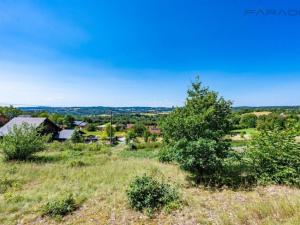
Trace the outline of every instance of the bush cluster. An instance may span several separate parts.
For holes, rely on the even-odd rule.
[[[295,139],[295,135],[292,131],[276,129],[272,131],[264,131],[253,140],[245,153],[245,157],[249,162],[251,166],[253,173],[260,184],[267,184],[271,183],[275,184],[288,185],[300,186],[300,146]]]
[[[78,207],[74,198],[71,194],[70,195],[58,198],[50,201],[45,205],[44,206],[42,210],[44,216],[45,215],[53,217],[62,217],[76,210]]]
[[[134,209],[139,211],[146,210],[150,211],[157,210],[173,202],[178,201],[179,197],[178,192],[168,184],[164,183],[165,182],[160,182],[149,176],[144,175],[140,177],[137,177],[131,182],[127,191],[130,206]]]
[[[41,151],[45,149],[45,145],[49,137],[43,136],[39,133],[39,130],[25,123],[20,126],[14,126],[8,134],[4,136],[0,146],[6,160],[25,160],[31,157],[35,153]]]
[[[87,165],[88,164],[81,160],[75,160],[70,162],[70,167],[83,167]]]

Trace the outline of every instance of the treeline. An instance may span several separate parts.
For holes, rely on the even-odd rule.
[[[233,112],[236,112],[244,114],[244,113],[257,112],[262,112],[266,111],[278,113],[295,112],[295,111],[299,113],[300,113],[300,106],[270,106],[252,107],[243,106],[241,107],[233,107]]]
[[[10,107],[0,107],[0,116],[3,116],[9,119],[10,119],[17,116],[22,114],[22,111],[21,110],[16,108],[12,106],[8,106]]]
[[[254,112],[244,113],[245,114],[234,112],[232,118],[234,129],[255,128],[259,130],[270,130],[275,128],[282,129],[287,129],[292,126],[299,125],[300,125],[300,115],[297,110],[289,112],[282,113],[284,112],[270,112],[269,114],[261,115],[256,115]]]

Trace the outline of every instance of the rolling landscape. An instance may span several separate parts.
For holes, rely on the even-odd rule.
[[[266,1],[166,0],[162,1],[106,0],[0,0],[0,225],[300,225],[300,57],[299,32],[300,5],[298,1]]]
[[[243,107],[233,108],[221,98],[211,101],[209,95],[216,93],[210,90],[204,95],[198,95],[201,91],[201,84],[195,81],[189,90],[186,105],[178,108],[130,107],[34,107],[27,108],[0,107],[0,116],[6,120],[0,129],[2,140],[0,193],[2,199],[0,205],[0,224],[234,224],[298,224],[299,220],[300,199],[298,163],[300,134],[299,126],[300,122],[300,109],[296,107]],[[202,123],[209,124],[212,133],[215,129],[223,129],[219,142],[225,144],[228,156],[218,156],[206,147],[203,141],[213,134],[202,131]],[[220,111],[213,111],[213,115],[219,113],[223,115],[217,125],[230,123],[228,128],[214,128],[214,122],[207,113],[222,103],[225,108]],[[33,122],[37,119],[43,121],[44,131],[37,131]],[[26,121],[5,134],[5,128],[19,121]],[[164,193],[170,200],[164,203],[154,197]],[[51,139],[46,142],[38,132],[47,132]],[[57,128],[58,135],[53,135],[52,122]],[[64,131],[75,131],[68,136],[62,138]],[[195,135],[200,135],[207,138],[193,141]],[[188,120],[196,115],[199,119],[193,123]],[[159,192],[159,186],[155,187],[150,185],[163,185],[164,192]],[[187,114],[183,112],[192,106],[193,110]],[[32,151],[30,145],[36,145],[36,149]],[[200,111],[194,112],[196,104]],[[181,132],[185,129],[190,131],[186,134]],[[273,161],[266,164],[270,157]],[[282,162],[280,153],[285,158]],[[176,134],[178,138],[171,140]],[[263,154],[267,154],[268,158],[264,158]],[[184,125],[187,118],[188,126]],[[258,160],[264,160],[260,165]],[[191,143],[192,150],[188,150]],[[176,145],[176,139],[180,140]]]

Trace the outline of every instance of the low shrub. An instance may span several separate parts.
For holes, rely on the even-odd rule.
[[[88,165],[86,163],[80,160],[73,160],[75,161],[71,161],[70,164],[71,167],[82,167]]]
[[[171,203],[171,202],[178,201],[179,197],[178,192],[172,187],[170,185],[163,182],[160,182],[149,176],[144,175],[140,177],[137,177],[131,182],[127,191],[127,194],[129,201],[130,206],[134,209],[140,211],[144,210],[149,211],[147,212],[157,210]]]
[[[168,163],[174,161],[175,159],[175,155],[173,149],[168,146],[165,146],[161,148],[159,152],[158,157],[160,162]]]
[[[20,126],[14,126],[10,132],[5,136],[4,136],[0,146],[4,155],[5,160],[26,160],[31,157],[35,153],[41,151],[45,149],[45,145],[49,138],[45,136],[41,136],[36,128],[29,125],[25,123]]]
[[[83,141],[83,137],[79,130],[75,129],[75,130],[72,135],[71,137],[71,141],[74,143],[81,143]]]
[[[252,166],[252,169],[256,177],[260,184],[274,184],[287,185],[300,186],[300,145],[296,142],[294,133],[290,131],[284,131],[277,129],[273,130],[261,132],[258,136],[253,139],[246,152],[246,159],[249,160]]]
[[[78,207],[75,200],[71,194],[70,195],[58,198],[50,201],[45,205],[44,206],[42,210],[43,215],[49,216],[52,217],[62,217],[76,210]]]
[[[134,151],[138,149],[137,146],[137,144],[135,143],[129,143],[126,148],[126,150],[130,151]]]

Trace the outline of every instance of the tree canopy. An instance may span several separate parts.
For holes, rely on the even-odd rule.
[[[176,141],[181,139],[185,139],[188,141],[194,141],[200,138],[206,138],[214,140],[218,140],[231,130],[231,122],[230,118],[231,114],[231,107],[232,103],[230,101],[226,101],[223,97],[219,97],[217,92],[211,91],[208,87],[203,87],[197,76],[196,81],[192,83],[192,87],[187,92],[188,95],[184,107],[177,108],[161,121],[160,126],[162,130],[165,141],[168,142]]]

